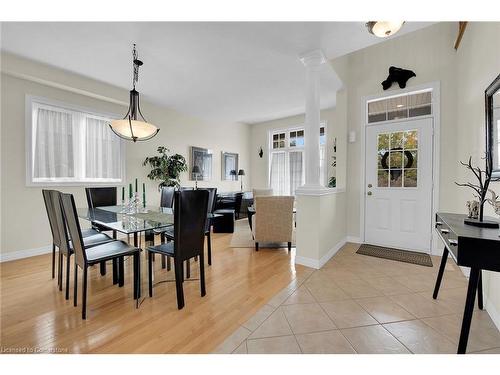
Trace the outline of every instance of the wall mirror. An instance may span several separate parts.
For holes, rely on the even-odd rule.
[[[237,179],[238,165],[238,153],[222,152],[221,155],[221,180],[231,180],[233,181]]]
[[[207,181],[212,179],[212,151],[208,149],[197,147],[191,147],[190,170],[190,174],[191,180],[203,181]],[[196,165],[197,169],[193,170]]]
[[[486,148],[488,155],[491,155],[492,161],[492,177],[496,178],[500,176],[500,73],[486,90],[485,95],[486,123]]]

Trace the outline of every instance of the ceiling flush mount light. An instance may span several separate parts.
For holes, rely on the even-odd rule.
[[[390,36],[398,32],[404,23],[404,21],[371,21],[366,23],[367,28],[370,33],[378,37],[382,38]]]
[[[139,67],[143,65],[142,61],[138,59],[138,56],[135,43],[133,46],[133,88],[130,92],[130,99],[128,111],[123,119],[111,121],[110,127],[113,132],[122,139],[131,140],[134,142],[139,141],[145,141],[154,137],[159,131],[157,127],[147,122],[141,111],[139,101],[139,92],[135,89],[138,79]]]

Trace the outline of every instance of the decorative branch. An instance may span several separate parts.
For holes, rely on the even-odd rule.
[[[479,200],[480,206],[479,217],[479,221],[483,221],[484,204],[487,200],[486,195],[488,191],[489,185],[492,180],[491,173],[492,175],[492,166],[493,162],[491,152],[486,152],[484,158],[482,158],[485,162],[485,170],[482,170],[479,166],[474,167],[472,164],[472,157],[470,156],[467,164],[461,161],[460,160],[460,164],[464,166],[472,172],[478,181],[477,185],[469,182],[465,183],[459,183],[455,182],[456,186],[467,187],[473,190],[477,195],[473,195]],[[492,181],[500,180],[496,178]]]

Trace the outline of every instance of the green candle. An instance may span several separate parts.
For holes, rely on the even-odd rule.
[[[143,206],[145,209],[146,205],[146,198],[145,187],[145,183],[143,183]]]
[[[136,177],[135,182],[135,191],[137,194],[138,190],[138,180]]]
[[[129,186],[129,199],[132,199],[132,193],[133,195],[132,187],[132,183],[130,183]]]
[[[125,188],[123,185],[122,190],[122,203],[125,199]]]

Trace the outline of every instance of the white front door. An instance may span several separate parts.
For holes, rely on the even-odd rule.
[[[432,164],[433,120],[429,118],[408,120],[379,125],[366,125],[365,188],[365,242],[371,244],[425,252],[430,252],[431,243],[432,201]]]

